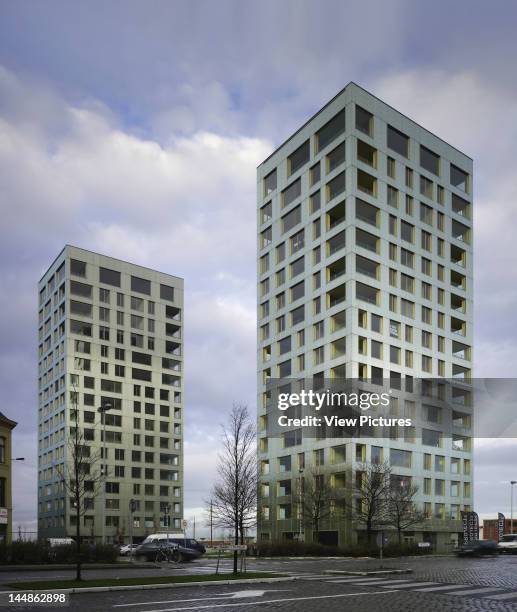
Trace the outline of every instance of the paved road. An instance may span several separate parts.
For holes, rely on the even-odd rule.
[[[364,577],[327,574],[327,570],[347,570],[371,566],[377,562],[355,560],[265,560],[249,563],[249,569],[268,569],[298,576],[296,581],[267,584],[190,587],[141,591],[129,591],[72,595],[69,610],[93,612],[176,612],[188,610],[215,610],[219,612],[265,610],[278,610],[310,612],[342,610],[368,612],[412,612],[434,612],[438,610],[454,612],[490,611],[517,612],[517,556],[480,559],[433,558],[398,560],[388,560],[384,565],[397,567],[412,566],[414,573],[381,577]],[[202,573],[213,572],[213,561],[203,560],[187,566],[189,573],[193,570]],[[183,570],[152,568],[148,572],[179,572]],[[226,560],[223,565],[229,570],[231,564]],[[128,576],[128,570],[109,570],[121,572]],[[98,570],[92,573],[103,574]]]

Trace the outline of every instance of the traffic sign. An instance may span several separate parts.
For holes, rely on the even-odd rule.
[[[377,534],[376,540],[377,546],[381,548],[387,545],[389,541],[388,537],[382,531]]]

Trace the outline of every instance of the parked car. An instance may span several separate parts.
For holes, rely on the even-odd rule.
[[[498,544],[498,548],[499,552],[504,553],[504,552],[513,554],[517,554],[517,534],[504,534],[501,540]]]
[[[179,562],[186,562],[191,561],[199,557],[202,553],[198,550],[184,546],[185,540],[181,539],[182,544],[179,544],[174,541],[180,539],[171,534],[158,533],[149,535],[138,547],[135,551],[136,558],[144,558],[149,561],[154,561],[161,549],[165,548],[169,549],[172,560]]]
[[[75,544],[75,540],[73,538],[67,537],[63,537],[65,538],[48,538],[48,542],[51,548],[59,546],[63,546]]]
[[[498,554],[498,545],[496,541],[492,540],[473,540],[460,546],[457,552],[458,556],[471,556],[494,555]]]
[[[138,544],[134,544],[130,545],[131,544],[128,544],[121,546],[119,552],[120,556],[129,556],[132,550],[133,555],[136,549],[137,549],[139,545]]]
[[[206,550],[205,546],[203,544],[192,538],[182,538],[175,536],[173,538],[169,538],[169,542],[170,541],[180,546],[184,546],[191,549],[196,550],[201,554],[205,554]]]

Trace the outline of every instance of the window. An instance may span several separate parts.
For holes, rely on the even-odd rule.
[[[376,198],[377,192],[377,182],[376,178],[365,172],[361,170],[357,169],[357,188],[362,191]]]
[[[433,225],[433,208],[425,204],[421,203],[420,204],[420,220],[424,223],[428,224],[429,225]]]
[[[103,322],[109,322],[110,318],[110,309],[103,307],[99,307],[99,320]]]
[[[411,168],[407,167],[405,169],[405,186],[412,189],[413,187],[413,171]]]
[[[415,267],[414,266],[414,254],[411,252],[407,250],[402,248],[401,251],[401,264],[411,268]]]
[[[304,281],[302,281],[291,287],[291,302],[293,302],[303,297],[304,295]]]
[[[90,299],[92,298],[92,286],[87,284],[81,283],[77,281],[70,281],[70,293],[77,296],[84,297]]]
[[[429,199],[433,199],[434,187],[434,183],[426,177],[420,174],[420,193]]]
[[[267,196],[274,191],[277,187],[277,173],[276,168],[270,172],[264,179],[264,196]]]
[[[468,191],[468,181],[469,175],[465,172],[456,166],[452,164],[450,166],[450,182],[452,186],[458,188],[458,189],[467,193]]]
[[[331,151],[331,152],[327,154],[327,172],[331,172],[337,167],[345,161],[346,157],[346,142],[344,141]]]
[[[299,323],[304,321],[304,306],[302,305],[295,309],[290,312],[291,316],[291,323],[293,326],[298,324]]]
[[[260,223],[264,223],[272,219],[272,204],[273,203],[269,202],[260,208]]]
[[[396,163],[394,158],[388,156],[387,159],[387,175],[391,178],[395,179],[396,177]]]
[[[398,449],[390,448],[390,464],[394,466],[402,467],[407,468],[411,468],[412,460],[412,455],[411,451],[402,450]]]
[[[92,317],[92,305],[87,303],[71,300],[70,303],[70,309],[71,313],[90,318]]]
[[[403,273],[401,273],[401,289],[407,292],[414,293],[414,278],[410,276]]]
[[[166,285],[160,284],[160,298],[169,301],[174,301],[174,288]]]
[[[293,254],[300,250],[304,248],[304,230],[302,230],[290,237],[291,254]]]
[[[140,278],[139,277],[131,276],[131,290],[140,293],[142,293],[147,295],[151,295],[151,283],[149,280]]]
[[[86,276],[86,263],[75,259],[70,259],[70,271],[72,275],[85,278]]]
[[[401,236],[402,240],[407,241],[405,242],[413,243],[414,239],[414,226],[411,224],[401,219],[400,225],[401,229]]]
[[[373,115],[366,110],[356,105],[355,108],[355,126],[357,130],[371,136],[373,132]]]
[[[344,109],[338,113],[316,133],[316,139],[317,149],[318,153],[345,131],[345,109]]]
[[[310,158],[310,142],[311,141],[307,140],[299,147],[287,158],[288,162],[288,172],[289,176],[296,172],[300,168],[308,162]]]
[[[298,205],[288,213],[281,218],[282,226],[282,234],[290,230],[294,227],[301,222],[301,205]]]
[[[120,272],[101,267],[99,269],[99,282],[117,287],[120,287],[121,277]]]
[[[377,150],[373,147],[366,143],[360,140],[357,140],[357,159],[362,162],[374,168],[378,167],[377,166]]]
[[[407,158],[409,157],[409,137],[390,125],[387,125],[387,145],[390,149]]]
[[[303,273],[304,269],[304,257],[302,257],[290,263],[290,277],[293,278],[297,276],[302,273]]]
[[[440,174],[440,156],[428,149],[422,145],[420,145],[420,166],[438,177]]]
[[[344,171],[339,174],[336,177],[326,184],[327,192],[327,201],[331,200],[335,197],[344,192],[346,187],[346,172]]]
[[[378,225],[379,213],[379,209],[375,206],[364,201],[356,197],[355,207],[356,205],[356,217],[364,222],[377,227]]]
[[[321,165],[319,161],[318,163],[311,167],[310,172],[310,182],[311,186],[319,182],[321,177]]]
[[[92,325],[87,323],[71,319],[70,322],[70,332],[73,333],[90,337],[92,336]]]
[[[287,188],[282,191],[282,208],[286,207],[296,200],[301,194],[301,179],[299,178],[288,186]]]

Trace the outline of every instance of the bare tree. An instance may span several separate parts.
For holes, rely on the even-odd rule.
[[[306,472],[301,482],[300,503],[301,501],[301,515],[302,523],[312,531],[313,539],[320,529],[321,523],[333,515],[336,511],[336,504],[338,497],[336,488],[331,485],[328,475],[319,472],[313,468]]]
[[[391,468],[388,462],[383,463],[373,463],[363,464],[356,473],[356,478],[354,494],[355,502],[355,507],[352,508],[352,515],[358,523],[365,526],[368,543],[371,543],[372,535],[376,529],[386,523],[390,488],[390,482]]]
[[[402,535],[403,531],[420,524],[425,520],[425,515],[423,511],[419,510],[415,503],[415,498],[419,490],[418,486],[412,484],[406,478],[393,478],[392,476],[389,488],[387,510],[386,523],[396,529],[398,534],[398,544],[402,545]]]
[[[102,479],[101,472],[95,469],[100,457],[100,452],[91,452],[91,447],[85,438],[84,433],[79,426],[79,413],[77,403],[77,392],[75,388],[71,395],[72,409],[75,420],[75,426],[71,430],[67,445],[68,451],[66,461],[57,468],[66,494],[71,500],[75,511],[76,533],[76,581],[82,580],[80,547],[81,543],[81,520],[87,509],[92,507]]]
[[[229,416],[228,423],[222,427],[222,437],[223,447],[218,457],[218,479],[213,488],[208,505],[211,501],[213,521],[215,526],[232,530],[235,544],[243,543],[246,530],[253,526],[256,520],[257,493],[258,477],[256,453],[256,429],[246,406],[234,404]],[[237,554],[235,550],[233,571],[237,574]]]

